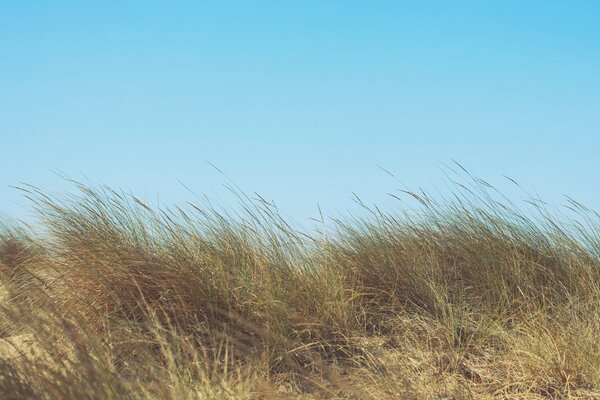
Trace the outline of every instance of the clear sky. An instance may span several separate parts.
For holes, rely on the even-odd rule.
[[[383,166],[410,188],[444,186],[443,165],[454,159],[501,188],[507,174],[548,201],[560,203],[563,192],[596,209],[600,209],[600,3],[596,1],[305,1],[297,2],[279,1],[138,1],[4,1],[0,2],[0,212],[26,218],[27,201],[11,186],[22,180],[58,193],[67,186],[52,170],[130,190],[144,198],[178,202],[190,198],[178,179],[202,194],[222,197],[226,180],[209,163],[216,165],[243,189],[274,200],[284,212],[301,222],[315,215],[318,202],[328,215],[353,209],[352,192],[371,203],[385,204],[399,184],[376,166]]]

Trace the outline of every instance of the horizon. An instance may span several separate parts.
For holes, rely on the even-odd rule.
[[[32,208],[14,186],[23,181],[57,194],[70,188],[53,170],[72,178],[123,189],[147,200],[176,205],[191,198],[187,188],[227,204],[231,199],[224,185],[234,183],[247,193],[256,192],[277,205],[284,215],[304,225],[322,209],[326,217],[359,212],[352,195],[391,210],[398,203],[387,194],[399,189],[444,191],[448,182],[443,167],[455,160],[511,197],[521,194],[504,176],[514,178],[527,191],[552,204],[561,205],[566,194],[595,210],[600,210],[597,151],[600,147],[600,27],[597,23],[600,3],[514,2],[487,4],[465,1],[448,4],[443,2],[365,5],[344,2],[288,4],[269,2],[238,4],[180,2],[168,5],[129,2],[113,5],[27,3],[0,4],[0,95],[2,140],[0,154],[0,214],[30,221]]]

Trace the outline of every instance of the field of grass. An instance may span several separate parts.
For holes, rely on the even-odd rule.
[[[130,195],[104,187],[92,188],[74,182],[76,194],[55,197],[30,186],[21,186],[40,219],[35,229],[16,224],[5,225],[0,234],[0,273],[3,285],[0,315],[0,398],[5,399],[371,399],[600,398],[600,216],[574,201],[568,201],[568,216],[551,214],[541,203],[533,201],[528,212],[519,209],[483,181],[473,178],[443,201],[420,192],[404,194],[419,206],[409,212],[387,213],[373,207],[360,218],[326,221],[310,234],[290,226],[266,200],[240,197],[243,212],[230,213],[202,204],[187,204],[167,210],[152,208]]]

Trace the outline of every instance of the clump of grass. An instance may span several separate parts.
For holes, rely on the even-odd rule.
[[[372,209],[367,217],[334,221],[325,234],[311,234],[292,228],[267,201],[240,196],[242,211],[234,215],[206,204],[166,209],[152,208],[139,199],[106,187],[93,188],[74,182],[76,195],[53,197],[32,186],[23,187],[39,214],[42,232],[3,228],[0,238],[0,265],[6,290],[1,312],[0,393],[9,398],[165,398],[169,399],[318,397],[333,398],[464,398],[600,397],[599,309],[600,289],[600,217],[571,199],[568,206],[579,216],[574,220],[553,216],[538,202],[532,202],[536,214],[520,210],[483,181],[473,178],[470,186],[460,184],[450,200],[419,193],[407,193],[419,202],[415,213],[395,214]]]

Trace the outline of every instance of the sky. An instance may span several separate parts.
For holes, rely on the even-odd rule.
[[[549,202],[561,204],[565,193],[600,211],[600,1],[389,1],[356,2],[352,1],[172,1],[99,1],[0,1],[0,213],[26,220],[32,216],[30,204],[14,186],[23,181],[57,194],[71,187],[56,171],[79,180],[121,188],[153,203],[181,203],[193,198],[182,182],[196,194],[229,202],[224,184],[233,182],[249,194],[255,192],[276,203],[284,215],[301,223],[318,215],[317,203],[327,217],[356,210],[353,193],[368,203],[396,207],[389,194],[400,188],[444,189],[446,166],[455,160],[480,177],[510,193],[505,174]]]

